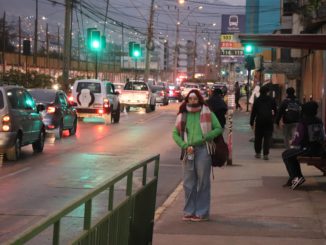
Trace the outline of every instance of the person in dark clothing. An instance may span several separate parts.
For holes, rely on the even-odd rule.
[[[242,108],[240,104],[239,103],[240,98],[241,96],[240,87],[238,82],[236,82],[234,87],[235,93],[235,99],[236,109],[240,109],[241,110]]]
[[[260,96],[254,101],[251,113],[250,120],[250,124],[255,134],[254,147],[256,155],[254,156],[257,158],[261,158],[262,143],[263,145],[263,159],[268,161],[268,157],[271,143],[274,121],[274,117],[277,111],[276,104],[275,100],[271,97],[267,95],[268,91],[269,91],[268,87],[264,86],[260,88]]]
[[[224,128],[226,123],[226,119],[225,116],[227,112],[228,108],[224,100],[223,99],[223,92],[221,89],[217,88],[215,89],[214,89],[211,97],[207,100],[207,104],[212,112],[216,115],[217,118],[220,123],[221,127]]]
[[[315,101],[311,101],[302,105],[302,117],[297,126],[294,139],[291,143],[291,149],[285,150],[282,154],[282,158],[286,167],[289,177],[288,181],[282,187],[291,187],[293,190],[305,182],[305,178],[303,176],[301,171],[300,164],[297,159],[298,156],[322,156],[324,149],[325,134],[323,122],[320,118],[316,117],[318,109],[318,105]]]
[[[282,118],[282,121],[283,125],[281,125],[283,129],[285,148],[288,149],[290,148],[290,141],[294,136],[294,135],[296,128],[301,116],[301,105],[299,101],[296,97],[294,88],[290,87],[286,90],[287,97],[284,99],[280,105],[276,119],[275,123],[280,127],[280,122]]]

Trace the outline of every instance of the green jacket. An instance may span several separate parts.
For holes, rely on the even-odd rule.
[[[187,113],[186,126],[187,138],[187,142],[184,141],[179,134],[179,133],[176,127],[174,127],[173,132],[173,138],[177,145],[183,149],[185,149],[189,146],[194,146],[203,144],[205,141],[209,141],[213,140],[216,136],[220,135],[223,131],[223,130],[218,120],[213,112],[211,112],[211,116],[212,130],[210,131],[205,135],[203,135],[200,124],[200,112],[195,112],[193,113]]]

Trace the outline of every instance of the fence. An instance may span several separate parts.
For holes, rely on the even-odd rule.
[[[76,237],[69,241],[69,244],[76,244],[80,245],[85,244],[94,245],[98,244],[121,245],[147,245],[151,244],[154,221],[155,205],[159,166],[159,155],[155,155],[139,163],[133,165],[122,173],[118,174],[108,181],[62,209],[15,238],[9,244],[13,245],[24,244],[29,241],[33,244],[41,244],[40,241],[32,241],[42,235],[42,232],[53,226],[52,235],[52,244],[56,245],[62,243],[61,220],[73,211],[83,206],[84,207],[83,222],[83,227]],[[94,198],[108,191],[107,201],[106,199],[107,211],[103,214],[94,223],[92,208]],[[125,191],[124,200],[117,204],[114,198],[115,186],[119,181],[125,181]],[[133,182],[135,180],[134,176],[137,170],[141,170],[141,180],[140,187],[135,188]],[[148,173],[150,164],[154,164],[153,169],[153,176],[149,178]]]

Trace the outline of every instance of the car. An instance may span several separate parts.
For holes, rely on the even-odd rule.
[[[160,103],[164,105],[164,106],[169,104],[169,99],[167,95],[166,88],[163,86],[162,86],[155,85],[151,86],[151,89],[153,93],[156,97],[156,103]]]
[[[146,82],[139,80],[131,80],[126,83],[126,84],[122,92],[121,97],[121,102],[122,108],[126,108],[127,113],[130,109],[130,107],[140,107],[145,108],[147,114],[148,113],[152,111],[155,111],[156,105],[155,96],[152,92],[149,86]]]
[[[119,93],[116,92],[113,83],[107,81],[103,81],[96,79],[85,79],[81,80],[75,80],[72,91],[73,101],[77,103],[76,109],[78,118],[81,119],[88,117],[99,117],[104,118],[105,124],[113,123],[119,123],[120,119],[120,106]]]
[[[221,89],[224,96],[227,94],[228,88],[226,84],[222,83],[214,83],[212,87],[212,91],[216,89]]]
[[[43,118],[43,122],[45,126],[47,133],[54,133],[56,139],[62,139],[63,130],[69,130],[69,135],[75,135],[77,128],[77,112],[75,108],[78,104],[72,101],[68,101],[66,94],[62,90],[48,89],[28,89],[29,92],[33,97],[36,102],[37,106],[42,105],[44,110],[40,110]]]
[[[43,151],[46,133],[44,124],[42,120],[42,117],[31,94],[23,87],[7,85],[2,85],[0,88],[0,154],[5,155],[5,159],[14,161],[19,159],[21,156],[21,147],[32,144],[33,150],[35,153],[39,153]]]
[[[167,93],[168,99],[173,100],[178,100],[180,103],[183,99],[183,98],[181,94],[181,90],[180,86],[176,85],[170,85],[172,84],[168,85],[167,89]]]
[[[189,92],[194,89],[200,91],[199,84],[193,83],[188,83],[184,85],[184,90],[182,92],[182,96],[185,97],[186,97]]]

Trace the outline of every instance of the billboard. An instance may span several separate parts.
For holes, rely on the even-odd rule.
[[[230,15],[222,15],[222,23],[221,30],[222,34],[235,33],[244,33],[245,31],[245,15],[241,15],[234,14]]]

